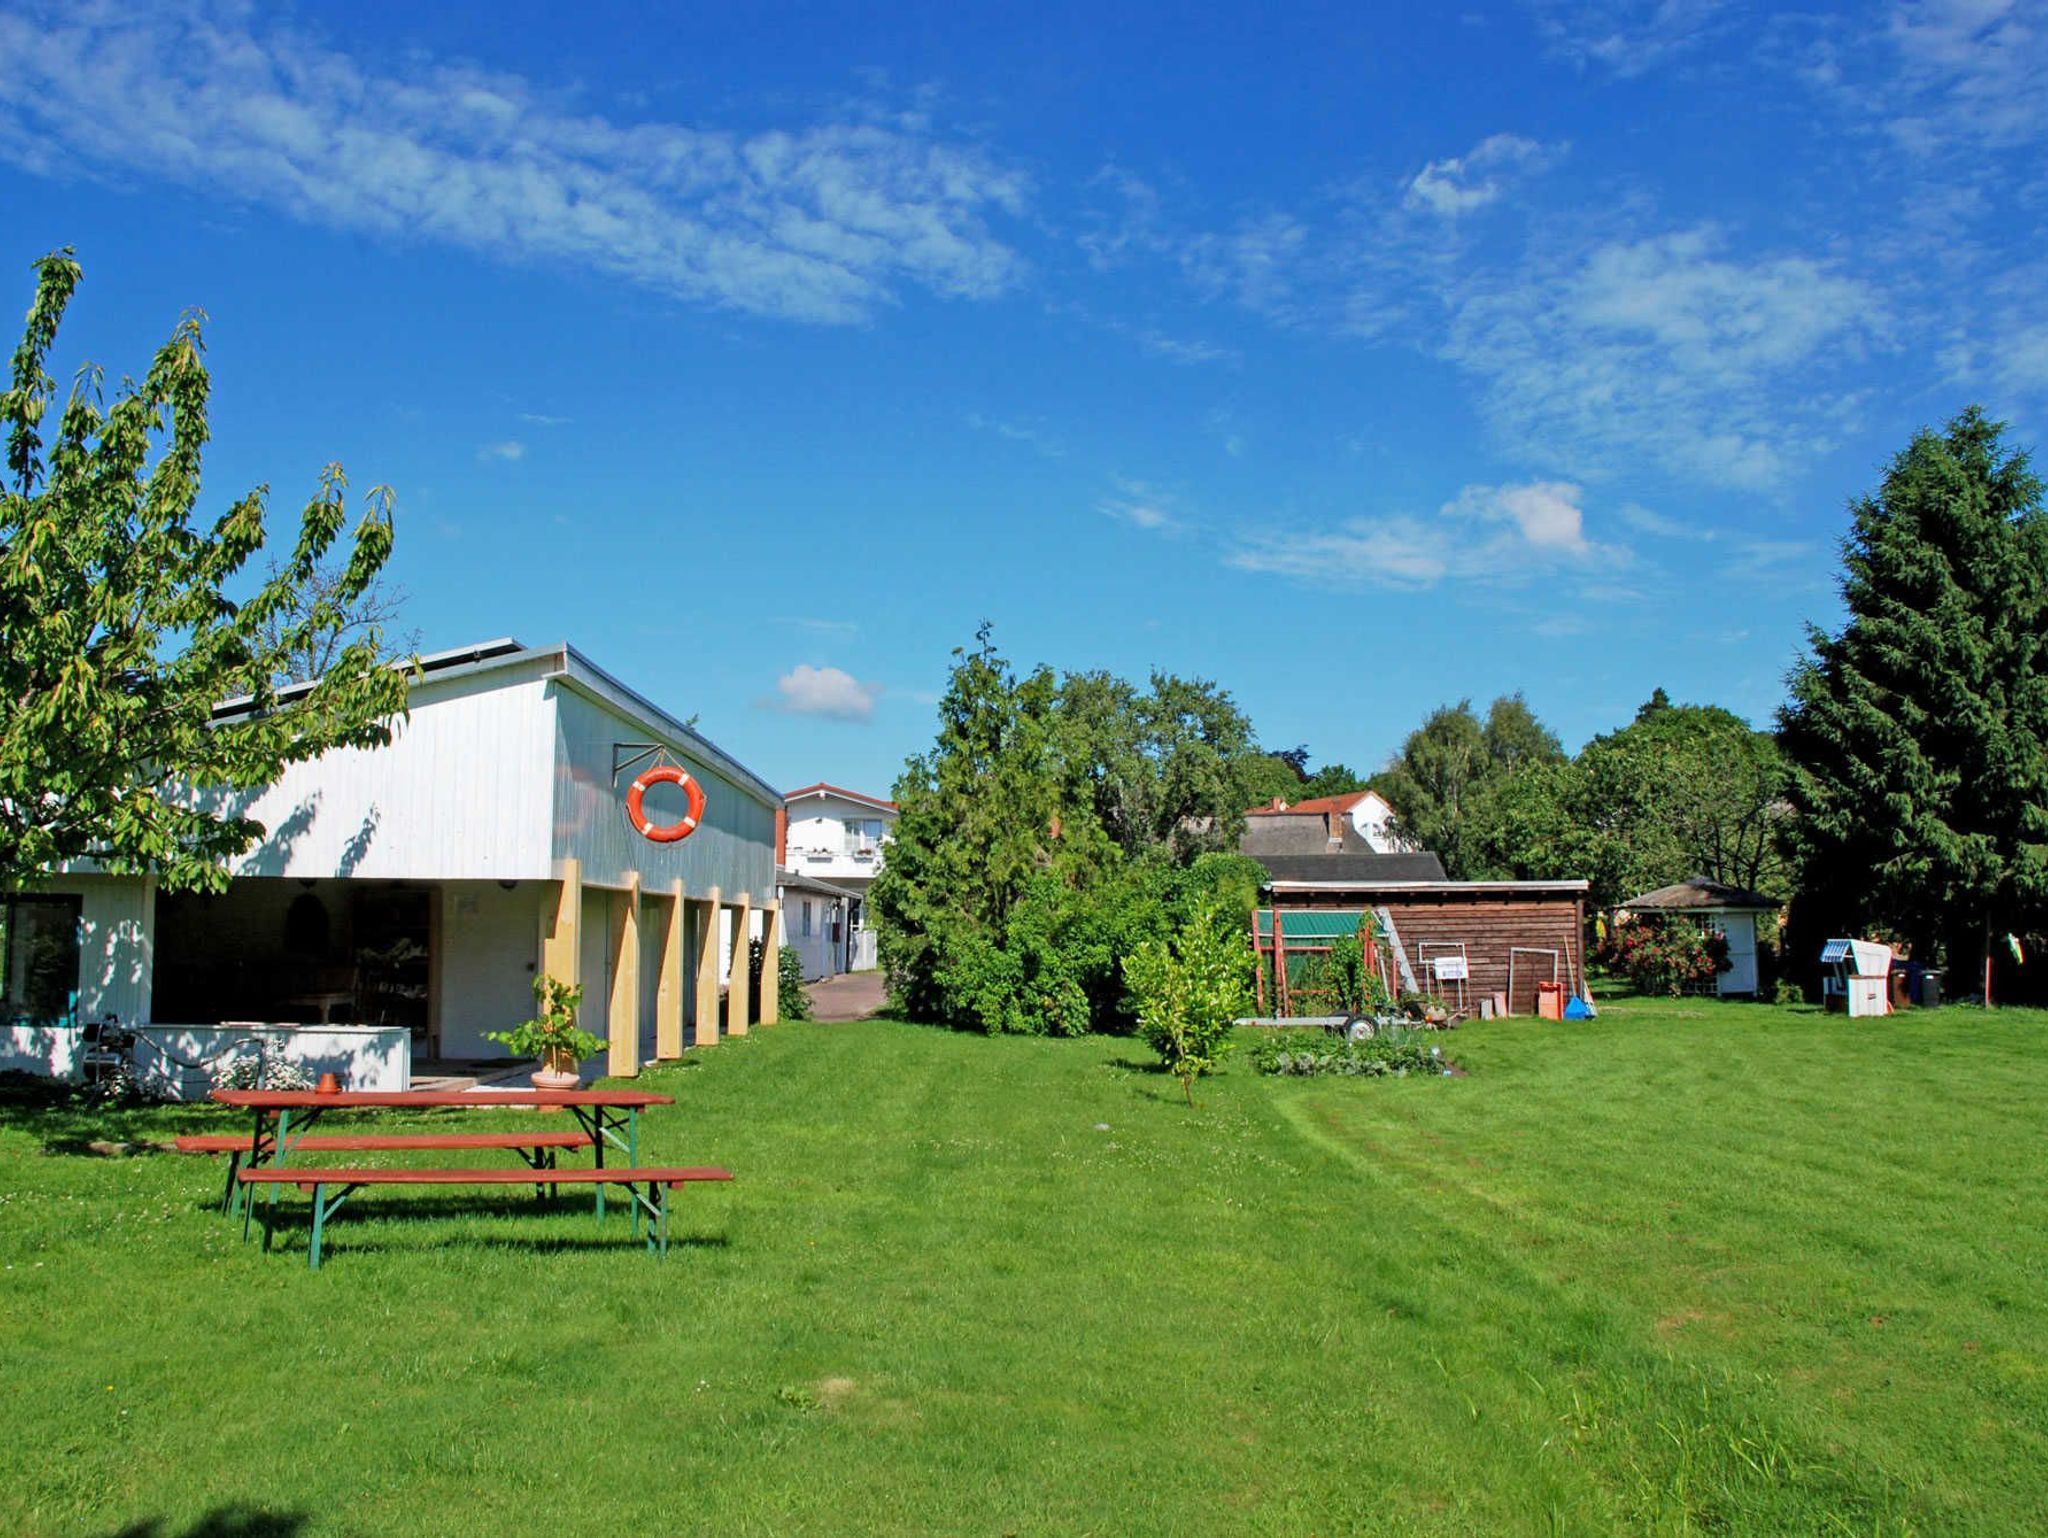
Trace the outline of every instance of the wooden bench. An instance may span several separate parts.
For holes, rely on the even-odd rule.
[[[557,1151],[591,1147],[595,1138],[585,1130],[437,1134],[308,1135],[290,1141],[290,1152],[322,1152],[508,1150],[517,1151],[530,1169],[554,1170]],[[221,1210],[232,1215],[240,1190],[237,1178],[241,1162],[255,1154],[268,1154],[268,1148],[258,1149],[250,1134],[180,1135],[174,1142],[180,1153],[231,1156]]]
[[[484,1186],[533,1184],[531,1172],[509,1169],[430,1169],[318,1168],[269,1165],[241,1170],[237,1179],[244,1187],[293,1185],[311,1193],[314,1208],[308,1267],[319,1269],[325,1222],[348,1196],[362,1186]],[[547,1184],[623,1186],[650,1221],[646,1242],[651,1252],[666,1258],[668,1191],[688,1183],[732,1180],[730,1171],[714,1167],[615,1167],[548,1171]],[[264,1250],[271,1248],[273,1207],[266,1206]]]

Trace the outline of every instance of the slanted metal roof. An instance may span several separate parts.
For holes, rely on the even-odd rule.
[[[1289,941],[1324,941],[1354,936],[1359,933],[1366,916],[1363,910],[1350,911],[1332,910],[1283,910],[1282,935]],[[1261,907],[1256,913],[1259,939],[1269,942],[1272,936],[1274,909]]]

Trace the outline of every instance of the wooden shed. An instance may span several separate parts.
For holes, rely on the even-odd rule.
[[[1264,974],[1277,954],[1295,952],[1290,932],[1312,946],[1328,947],[1330,935],[1355,932],[1369,916],[1383,942],[1396,990],[1439,994],[1477,1015],[1481,1000],[1501,996],[1512,1014],[1534,1014],[1538,983],[1556,981],[1572,996],[1585,992],[1583,942],[1587,881],[1475,881],[1364,879],[1333,876],[1326,879],[1274,879],[1266,885],[1271,905],[1260,910],[1256,923]],[[1274,998],[1269,1003],[1285,1014],[1286,999]]]

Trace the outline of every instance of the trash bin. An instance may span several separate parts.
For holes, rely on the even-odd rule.
[[[1940,1007],[1943,1001],[1943,971],[1936,969],[1926,969],[1921,973],[1919,1002],[1922,1007],[1931,1008]]]
[[[1911,977],[1907,969],[1896,965],[1889,974],[1889,990],[1891,1006],[1895,1012],[1909,1007],[1914,1003]]]

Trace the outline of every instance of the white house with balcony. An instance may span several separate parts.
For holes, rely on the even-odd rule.
[[[783,800],[783,825],[778,843],[778,882],[784,920],[784,940],[803,956],[806,978],[814,979],[876,967],[875,934],[868,921],[866,892],[882,868],[898,809],[893,802],[822,782],[786,793]]]

